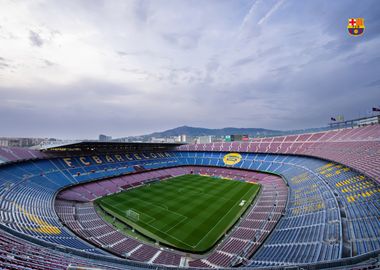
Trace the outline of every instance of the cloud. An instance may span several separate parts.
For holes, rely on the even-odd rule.
[[[46,65],[46,66],[50,67],[55,65],[57,64],[53,62],[46,59],[43,60],[43,61]]]
[[[200,35],[195,32],[191,33],[184,34],[178,33],[164,33],[162,36],[165,40],[183,49],[194,49],[198,44],[199,36]]]
[[[260,0],[254,0],[253,3],[248,11],[243,18],[239,28],[240,31],[245,28],[252,16],[260,2]]]
[[[256,59],[252,56],[247,56],[249,57],[246,57],[239,59],[233,63],[233,66],[240,66],[248,64],[254,61]]]
[[[209,1],[102,1],[90,1],[48,2],[40,3],[29,1],[4,1],[0,14],[0,108],[0,119],[3,135],[24,136],[34,135],[73,138],[96,138],[99,133],[111,134],[115,137],[142,134],[182,125],[191,125],[215,128],[228,126],[259,127],[278,129],[302,128],[325,125],[331,114],[343,114],[348,118],[357,116],[372,106],[373,100],[379,100],[378,82],[380,35],[379,5],[374,1],[366,0],[357,5],[355,1],[277,1],[273,0]],[[367,29],[363,36],[354,38],[347,34],[347,18],[364,16]]]
[[[8,60],[3,57],[0,57],[0,69],[4,69],[10,67],[9,62],[8,64]]]
[[[1,62],[0,63],[0,69],[8,68],[9,66],[7,63]]]
[[[259,20],[257,24],[260,25],[263,23],[267,20],[268,20],[271,15],[272,17],[272,15],[284,2],[284,0],[281,0],[279,1],[273,5],[269,11]]]
[[[29,32],[29,39],[32,45],[38,47],[42,47],[44,43],[44,42],[41,36],[37,33],[31,30]]]
[[[126,56],[131,54],[126,52],[121,51],[117,51],[116,53],[121,56]]]
[[[369,83],[365,84],[366,87],[373,87],[380,86],[380,80],[374,80],[376,81],[372,81]]]

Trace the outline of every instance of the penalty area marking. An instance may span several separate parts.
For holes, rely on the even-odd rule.
[[[144,213],[142,213],[133,208],[128,208],[134,211],[142,216],[146,216],[150,218],[150,219],[147,223],[141,220],[136,221],[138,222],[142,222],[140,223],[148,224],[155,221],[157,219],[153,217],[148,214]],[[117,211],[117,209],[113,206],[106,202],[103,202],[103,204],[105,204],[109,207],[113,209],[116,209],[112,211]],[[124,217],[130,219],[125,215],[123,215]],[[115,204],[115,206],[117,205],[119,204]],[[137,222],[135,221],[134,221],[135,223]],[[121,215],[120,213],[119,215]],[[117,212],[116,213],[117,215]]]
[[[164,234],[170,238],[172,238],[178,241],[179,242],[180,242],[186,246],[191,247],[190,245],[175,237],[159,229],[151,224],[149,224],[142,222],[143,223],[150,227],[152,227],[158,231]],[[186,216],[185,218],[187,219]],[[173,245],[172,242],[171,244]]]
[[[174,228],[184,221],[188,219],[189,218],[184,216],[184,219],[183,219],[167,230],[166,231],[165,233],[167,233]]]

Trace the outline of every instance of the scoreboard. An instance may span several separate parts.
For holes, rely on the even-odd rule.
[[[247,141],[249,140],[249,136],[247,135],[241,135],[235,134],[237,135],[229,135],[225,136],[225,140],[226,142],[237,141]]]

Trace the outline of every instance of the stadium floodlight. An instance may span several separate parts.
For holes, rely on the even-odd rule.
[[[139,213],[138,213],[135,211],[131,209],[127,209],[129,210],[126,210],[126,217],[133,221],[139,221]]]

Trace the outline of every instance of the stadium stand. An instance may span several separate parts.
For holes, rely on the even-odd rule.
[[[0,226],[1,263],[8,268],[46,268],[50,269],[65,268],[71,264],[117,269],[122,261],[135,268],[148,268],[156,265],[217,268],[243,265],[254,268],[299,266],[312,269],[359,263],[379,255],[380,247],[380,222],[379,217],[380,203],[380,129],[379,125],[365,127],[259,139],[249,142],[217,143],[179,146],[177,150],[164,152],[71,154],[55,157],[22,150],[0,150],[0,158],[7,162],[0,165]],[[178,252],[148,244],[124,235],[99,217],[91,202],[96,198],[138,186],[152,180],[157,181],[188,173],[227,177],[238,181],[254,181],[261,184],[263,188],[256,201],[222,241],[208,254],[196,257],[186,256]],[[234,165],[226,165],[224,158],[229,152],[239,152],[241,158]],[[76,255],[63,254],[61,250],[67,250]],[[123,256],[129,260],[118,258],[112,254]],[[369,265],[377,265],[372,260]]]
[[[66,269],[70,267],[74,268],[79,267],[89,267],[101,269],[123,269],[122,265],[112,265],[114,264],[93,260],[85,259],[85,258],[61,252],[55,251],[52,249],[33,244],[0,230],[0,266],[4,269]]]
[[[285,136],[281,137],[255,139],[251,142],[239,142],[203,144],[185,145],[179,147],[180,150],[191,151],[227,151],[269,153],[295,154],[311,156],[332,160],[349,166],[369,176],[380,182],[380,125],[374,125],[372,126],[360,127],[315,133]]]
[[[39,151],[27,149],[28,148],[7,147],[0,147],[0,164],[3,163],[15,161],[25,160],[41,158],[47,157],[48,156]]]

